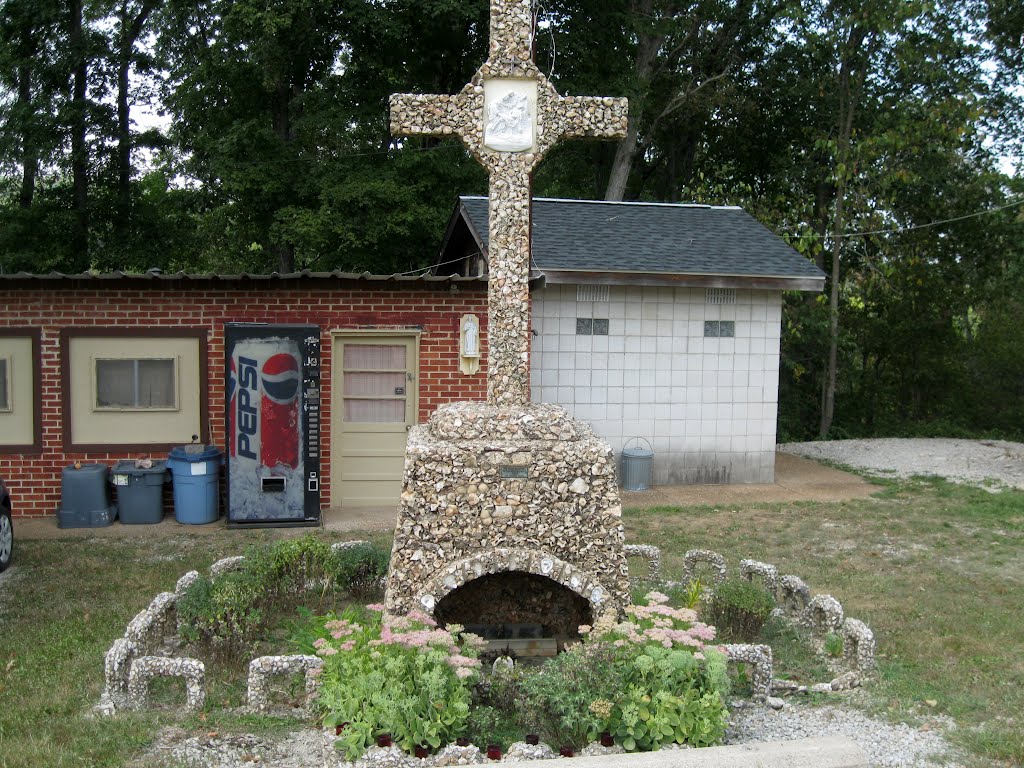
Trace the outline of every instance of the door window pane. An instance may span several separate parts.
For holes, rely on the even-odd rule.
[[[406,345],[374,345],[346,344],[344,348],[344,358],[343,363],[344,369],[373,370],[406,370]]]
[[[405,423],[405,399],[378,400],[372,399],[353,399],[345,398],[344,403],[344,418],[346,422],[369,423]]]
[[[403,394],[406,383],[406,376],[404,372],[386,373],[366,372],[344,373],[344,395],[357,397],[372,396],[394,396]]]

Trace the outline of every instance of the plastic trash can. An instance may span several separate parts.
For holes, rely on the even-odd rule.
[[[121,524],[153,524],[161,522],[163,515],[163,504],[162,493],[164,484],[170,480],[164,460],[154,460],[150,468],[138,467],[134,460],[118,461],[110,472],[111,483],[116,490],[118,514]]]
[[[647,490],[650,486],[651,465],[654,453],[649,442],[643,438],[632,438],[622,450],[623,486],[625,490],[636,491]],[[633,441],[642,441],[647,444],[647,448],[638,447],[629,447]]]
[[[104,527],[111,524],[117,518],[117,509],[111,502],[110,490],[108,484],[108,466],[101,464],[82,464],[65,467],[62,472],[61,505],[57,512],[58,528]]]
[[[184,524],[204,524],[215,522],[219,517],[219,472],[222,461],[222,454],[215,446],[187,445],[172,448],[167,464],[172,476],[175,517],[178,522]]]

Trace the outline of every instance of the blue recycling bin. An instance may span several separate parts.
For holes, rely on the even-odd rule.
[[[172,448],[166,467],[171,471],[176,522],[184,524],[206,524],[217,521],[219,517],[219,474],[223,458],[221,453],[215,446],[188,445]]]

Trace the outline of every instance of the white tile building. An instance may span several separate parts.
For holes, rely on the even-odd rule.
[[[652,483],[773,483],[778,399],[782,290],[821,291],[825,274],[738,207],[535,199],[533,221],[531,399],[562,405],[608,440],[618,455],[625,446],[653,448]],[[438,274],[475,275],[486,269],[487,199],[463,196],[453,215],[442,249]]]
[[[653,449],[652,478],[653,483],[769,483],[773,481],[778,388],[781,292],[755,289],[726,291],[724,304],[719,289],[639,286],[604,286],[606,295],[596,297],[592,286],[564,284],[544,287],[533,291],[532,400],[561,404],[608,440],[617,454],[633,438],[644,438]],[[577,332],[577,319],[608,319],[607,335]],[[733,322],[733,337],[705,337],[705,322]]]

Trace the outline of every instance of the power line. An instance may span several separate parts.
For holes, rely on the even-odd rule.
[[[841,238],[852,238],[883,234],[895,234],[924,229],[978,217],[988,214],[1024,205],[1024,197],[1006,204],[964,215],[917,225],[913,225],[892,229],[864,231],[840,235]]]

